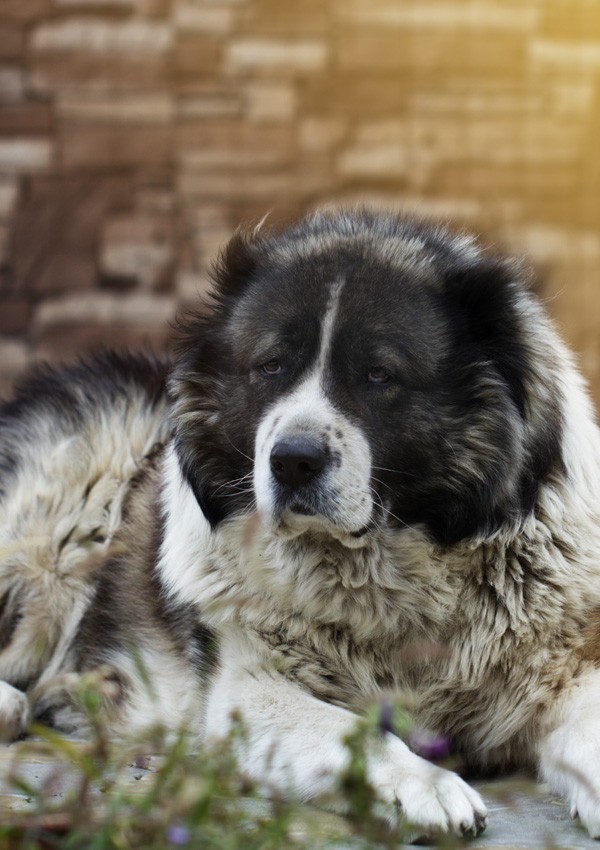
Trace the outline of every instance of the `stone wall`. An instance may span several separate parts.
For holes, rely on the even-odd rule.
[[[321,204],[358,201],[415,208],[493,236],[495,242],[531,256],[540,270],[549,302],[595,389],[600,394],[599,290],[600,226],[600,3],[596,0],[0,0],[0,391],[7,391],[13,378],[35,360],[61,361],[101,344],[167,346],[175,308],[206,288],[208,261],[238,223],[270,215],[280,222]]]

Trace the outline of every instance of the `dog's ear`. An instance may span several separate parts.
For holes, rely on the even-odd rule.
[[[534,508],[539,486],[551,471],[562,468],[563,401],[560,385],[560,365],[557,361],[553,332],[536,297],[531,291],[531,276],[517,261],[482,255],[469,262],[446,271],[445,291],[459,320],[461,343],[458,349],[467,352],[466,362],[480,364],[481,374],[494,375],[489,390],[482,385],[478,389],[478,401],[485,406],[485,392],[494,393],[494,384],[507,394],[515,410],[514,439],[518,441],[513,459],[499,457],[491,464],[494,447],[489,448],[490,469],[496,469],[497,480],[489,473],[484,498],[481,490],[471,502],[465,502],[465,511],[472,519],[479,514],[477,522],[480,528],[494,526],[493,516],[502,517],[508,512],[517,517],[526,515]],[[507,471],[504,480],[500,480],[503,468]],[[512,477],[518,462],[518,475]],[[495,490],[501,496],[491,497]],[[513,485],[507,487],[509,477]],[[489,411],[494,409],[490,400]]]
[[[230,297],[238,294],[253,278],[257,266],[254,250],[258,233],[258,229],[238,228],[234,234],[222,249],[213,265],[211,275],[216,285],[216,289],[213,294],[218,301],[226,300]]]
[[[228,515],[223,500],[219,501],[213,494],[214,486],[202,469],[198,467],[193,459],[186,460],[178,451],[179,460],[182,477],[190,487],[203,514],[213,530]]]
[[[526,415],[529,404],[527,387],[531,380],[531,371],[534,365],[526,328],[529,324],[525,312],[530,306],[530,301],[524,290],[527,283],[519,264],[511,260],[483,255],[472,262],[450,267],[446,272],[445,285],[447,293],[466,319],[466,341],[472,346],[474,355],[478,359],[484,357],[492,362],[506,384],[515,403],[521,413]]]

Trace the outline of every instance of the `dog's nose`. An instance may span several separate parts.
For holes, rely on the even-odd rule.
[[[326,451],[319,443],[308,437],[299,436],[279,440],[273,447],[270,458],[270,466],[276,480],[291,489],[295,489],[309,482],[320,473],[326,463]]]

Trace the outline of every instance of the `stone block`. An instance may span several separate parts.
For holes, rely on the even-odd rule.
[[[32,365],[33,359],[31,348],[26,342],[8,335],[0,335],[0,396],[5,399],[9,397],[15,380],[22,376],[25,371]]]
[[[82,124],[75,122],[63,122],[60,127],[58,145],[58,158],[61,165],[66,168],[89,168],[93,169],[166,165],[171,161],[172,135],[170,126],[125,126],[94,124]]]
[[[48,168],[54,163],[54,146],[52,140],[47,138],[20,138],[16,137],[9,139],[0,139],[0,171],[11,172],[22,172],[37,171]]]
[[[600,69],[600,42],[589,40],[585,41],[575,40],[551,40],[538,38],[533,40],[529,43],[528,50],[533,67],[539,66],[548,69],[559,69],[577,72],[585,71],[595,73]]]
[[[0,175],[0,221],[6,221],[10,219],[15,209],[19,191],[19,182],[17,177],[6,175]]]
[[[541,7],[531,4],[514,5],[483,1],[463,3],[459,2],[423,2],[416,0],[400,3],[389,0],[371,0],[367,3],[361,0],[336,0],[335,9],[337,19],[344,24],[350,23],[359,26],[399,27],[405,29],[436,30],[473,30],[480,31],[527,33],[533,32],[539,23],[541,15]]]
[[[194,34],[180,34],[176,41],[172,56],[172,70],[173,80],[177,85],[186,80],[192,80],[195,84],[199,79],[214,76],[221,63],[222,55],[222,43],[219,38],[211,34],[194,33]]]
[[[116,10],[132,11],[140,6],[140,0],[53,0],[55,6],[60,9],[69,10],[89,10],[97,12],[108,12]]]
[[[232,6],[199,4],[188,0],[176,0],[173,12],[173,19],[177,29],[189,34],[193,32],[210,33],[223,35],[231,31],[234,21],[234,10]]]
[[[52,111],[47,103],[23,102],[15,104],[4,104],[0,110],[0,136],[10,137],[15,136],[25,136],[43,134],[49,135],[52,129]]]
[[[227,169],[218,172],[210,171],[202,172],[181,170],[178,175],[178,191],[184,199],[193,201],[198,199],[220,201],[229,204],[251,204],[262,210],[262,215],[273,207],[281,205],[297,209],[299,202],[314,197],[323,197],[330,191],[335,183],[335,177],[326,163],[303,165],[297,168],[259,173],[249,170],[236,173]]]
[[[0,18],[16,23],[25,24],[38,20],[48,13],[52,11],[52,0],[2,0],[2,4],[0,8]]]
[[[316,114],[326,117],[354,118],[362,120],[378,116],[401,115],[407,110],[412,92],[415,86],[414,76],[410,72],[374,73],[372,68],[369,73],[359,72],[332,73],[324,77],[309,78],[304,82],[301,90],[299,111],[302,116]],[[439,86],[439,80],[434,84]]]
[[[227,46],[225,53],[225,66],[230,72],[243,73],[251,71],[258,72],[289,74],[309,74],[323,71],[328,60],[329,50],[325,41],[312,39],[308,40],[253,38],[233,39]]]
[[[187,170],[205,170],[220,166],[236,170],[247,168],[264,168],[289,164],[293,159],[295,144],[294,128],[287,124],[254,124],[247,121],[231,119],[233,120],[193,121],[179,123],[176,129],[176,147],[179,163]]]
[[[415,30],[408,32],[398,28],[362,28],[342,27],[336,36],[335,55],[335,67],[345,72],[402,72],[414,75],[433,72],[441,77],[453,74],[498,74],[507,79],[522,77],[526,66],[527,54],[526,40],[501,32]]]
[[[31,309],[30,300],[22,296],[17,296],[10,294],[2,294],[0,291],[0,335],[7,334],[16,334],[25,332],[27,328]]]
[[[100,94],[94,97],[75,93],[68,93],[58,98],[56,105],[56,111],[59,118],[67,122],[103,124],[167,124],[173,120],[175,112],[174,98],[167,92],[139,92],[134,95],[126,93],[109,96]]]
[[[109,62],[104,54],[79,51],[64,53],[50,53],[34,54],[30,60],[30,87],[33,92],[44,96],[74,92],[89,95],[112,93],[146,92],[164,88],[167,80],[167,55],[154,56],[116,54],[111,56]]]
[[[114,21],[98,17],[87,17],[80,16],[54,20],[41,23],[34,28],[30,36],[30,47],[33,51],[52,52],[81,52],[98,53],[106,55],[121,54],[141,54],[145,56],[165,54],[171,49],[173,41],[173,29],[168,23],[137,18]]]
[[[298,143],[301,150],[313,153],[322,153],[331,151],[340,145],[346,138],[350,122],[339,117],[318,117],[307,117],[301,120],[298,127]]]
[[[150,348],[161,350],[168,346],[172,334],[169,323],[173,318],[178,305],[175,297],[136,293],[129,295],[105,292],[81,295],[76,294],[42,302],[35,310],[30,325],[30,334],[37,356],[50,362],[65,360],[104,346],[116,348]]]
[[[377,148],[383,151],[409,151],[415,156],[429,157],[437,163],[456,161],[516,164],[570,163],[580,159],[583,140],[583,126],[574,122],[559,124],[551,117],[528,121],[508,121],[500,117],[472,119],[467,128],[460,117],[439,121],[436,115],[396,121],[368,122],[357,129],[355,146],[347,152],[347,158],[356,160],[358,172],[362,162],[367,163],[369,154]]]
[[[0,6],[0,61],[18,61],[22,59],[25,48],[25,32],[23,28],[12,24],[2,17]]]
[[[174,261],[174,237],[171,217],[145,214],[123,215],[108,219],[103,229],[99,262],[101,274],[106,278],[133,282],[147,289],[157,289],[165,284]]]
[[[200,306],[200,301],[206,297],[208,293],[213,287],[213,283],[206,272],[200,272],[187,269],[180,269],[177,274],[176,281],[176,292],[178,296],[178,310],[183,306],[187,305],[196,311]]]
[[[248,83],[244,89],[245,113],[251,121],[262,122],[290,121],[296,113],[297,103],[296,89],[288,82],[276,82],[256,80]]]
[[[249,36],[265,36],[278,38],[287,37],[293,38],[317,36],[324,36],[330,31],[331,19],[330,5],[322,0],[304,0],[300,3],[283,3],[279,0],[254,0],[240,9],[240,22],[236,31]]]
[[[23,69],[17,65],[4,65],[0,67],[0,104],[8,104],[17,103],[23,100],[25,92],[25,75]]]
[[[7,224],[0,222],[0,270],[3,270],[7,264],[9,255],[9,241],[10,231]],[[2,278],[0,278],[0,290],[1,292]]]
[[[176,112],[178,120],[185,121],[192,121],[196,119],[206,119],[240,117],[242,112],[242,95],[238,88],[233,87],[216,85],[198,85],[197,81],[190,81],[190,85],[186,86],[185,82],[179,81],[178,88],[179,95],[176,102]]]

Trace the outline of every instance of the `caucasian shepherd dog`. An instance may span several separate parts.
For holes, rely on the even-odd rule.
[[[397,689],[413,696],[418,723],[448,735],[468,763],[486,768],[511,764],[533,767],[564,797],[594,837],[600,837],[600,436],[580,377],[518,263],[485,252],[473,239],[409,218],[345,211],[313,216],[282,232],[252,231],[234,236],[216,266],[213,304],[183,322],[175,367],[145,357],[105,354],[65,369],[37,371],[2,408],[0,430],[0,710],[6,732],[19,736],[35,716],[66,730],[82,730],[70,689],[79,676],[97,668],[113,688],[114,704],[107,709],[116,735],[159,720],[211,738],[226,735],[235,709],[248,725],[242,767],[251,777],[309,800],[330,794],[347,755],[340,741],[365,700]],[[479,795],[457,776],[417,757],[399,737],[386,733],[370,752],[369,775],[390,812],[429,832],[477,833],[487,813]],[[152,674],[152,698],[140,675],[140,663]]]

